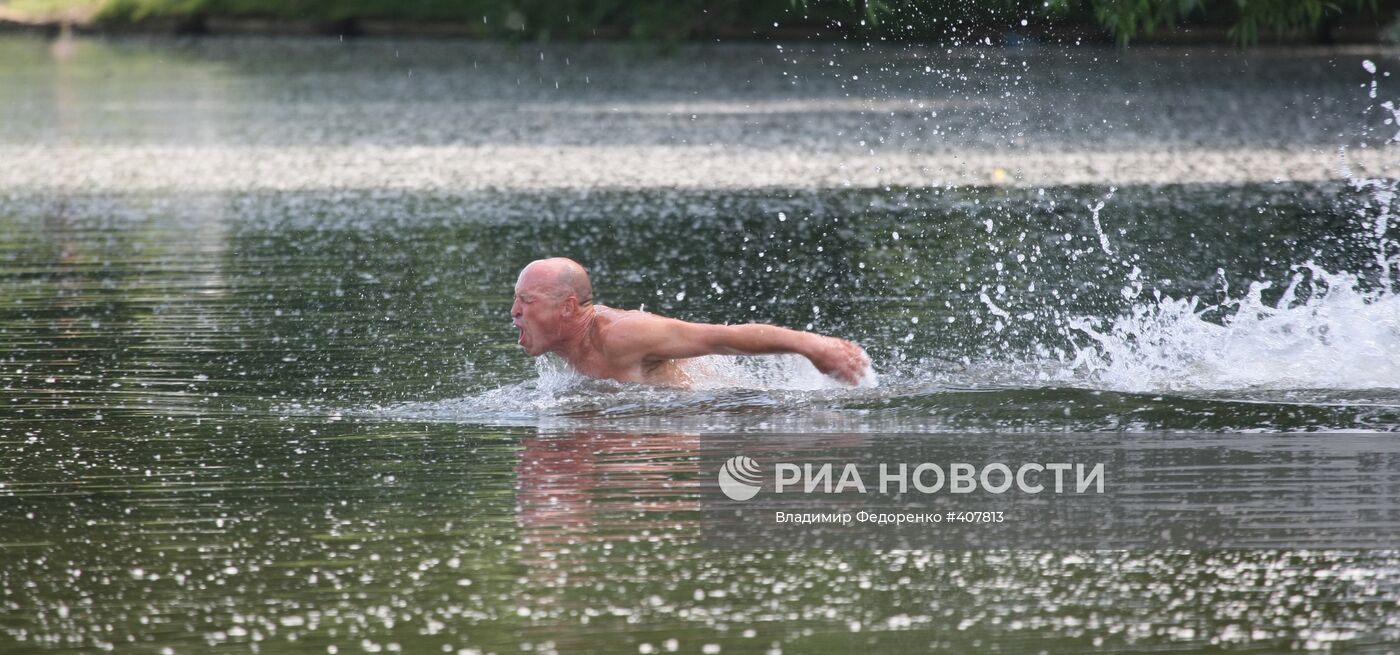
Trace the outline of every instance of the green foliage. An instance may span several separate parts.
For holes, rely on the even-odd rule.
[[[1173,27],[1178,19],[1187,16],[1196,8],[1200,0],[1089,0],[1090,9],[1099,23],[1115,35],[1124,43],[1141,31],[1150,34],[1160,27]],[[1068,0],[1057,0],[1064,3]]]
[[[1394,5],[1394,0],[669,0],[662,2],[654,0],[10,0],[13,10],[49,15],[80,8],[104,21],[127,22],[158,18],[236,17],[333,23],[357,19],[429,22],[450,21],[474,26],[482,35],[512,38],[577,38],[630,36],[639,39],[668,42],[718,34],[766,33],[773,26],[861,32],[913,39],[949,34],[1017,29],[1024,18],[1042,25],[1057,22],[1094,21],[1124,44],[1137,37],[1188,22],[1229,25],[1232,38],[1241,45],[1257,43],[1263,33],[1318,29],[1327,21],[1352,12],[1378,12],[1378,2]]]
[[[1232,36],[1244,44],[1257,42],[1261,28],[1281,32],[1296,29],[1317,29],[1329,14],[1340,15],[1345,11],[1342,4],[1320,0],[1237,0],[1239,19],[1231,29]],[[1358,11],[1376,10],[1375,0],[1350,0],[1345,6]]]
[[[1059,20],[1090,17],[1124,44],[1140,35],[1171,28],[1184,21],[1195,20],[1230,26],[1229,34],[1239,46],[1256,44],[1262,32],[1316,31],[1327,20],[1348,13],[1377,12],[1377,0],[989,0],[957,4],[936,0],[828,0],[844,2],[851,10],[864,12],[872,24],[907,23],[912,18],[943,20],[955,18],[974,24],[994,24],[1013,17],[1017,19],[1031,17],[1041,20]],[[792,0],[796,6],[806,7],[819,4],[821,0]]]
[[[95,0],[103,4],[97,16],[102,20],[120,22],[159,18],[213,16],[251,18],[290,19],[315,22],[333,22],[354,19],[376,19],[425,22],[452,21],[478,26],[481,34],[506,37],[557,38],[586,38],[596,36],[629,36],[649,40],[680,40],[719,30],[757,29],[790,22],[796,13],[790,0],[602,0],[340,0]],[[883,5],[871,5],[870,10],[855,10],[837,1],[811,11],[813,21],[822,25],[829,19],[849,19],[863,11],[872,12]]]
[[[1240,46],[1258,43],[1261,31],[1267,30],[1281,33],[1296,30],[1317,30],[1327,18],[1350,12],[1376,11],[1376,0],[1192,0],[1050,0],[1049,7],[1057,11],[1070,11],[1087,7],[1102,26],[1109,30],[1123,45],[1140,34],[1152,34],[1156,29],[1173,27],[1179,22],[1193,17],[1230,24],[1230,35]]]

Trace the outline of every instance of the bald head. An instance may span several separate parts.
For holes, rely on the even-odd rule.
[[[585,268],[572,259],[557,257],[533,261],[522,270],[516,287],[526,286],[548,294],[557,300],[562,301],[571,295],[577,298],[579,306],[586,306],[592,303],[592,291],[590,279]]]

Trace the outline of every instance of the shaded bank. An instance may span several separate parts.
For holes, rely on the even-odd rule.
[[[626,38],[664,43],[743,39],[894,40],[1018,46],[1037,43],[1134,42],[1185,43],[1376,43],[1395,31],[1398,0],[1348,0],[1341,2],[1164,2],[1116,3],[1105,0],[1055,0],[1051,2],[1004,0],[943,4],[917,0],[870,2],[767,0],[739,3],[700,2],[653,3],[634,0],[596,0],[492,2],[485,0],[429,0],[407,3],[379,0],[284,2],[264,0],[11,0],[0,3],[0,27],[28,27],[58,32],[69,27],[88,32],[144,32],[189,34],[410,35],[546,41]]]

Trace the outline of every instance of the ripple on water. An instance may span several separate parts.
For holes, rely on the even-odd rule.
[[[831,380],[813,380],[814,371],[801,358],[756,358],[727,366],[762,372],[745,384],[713,384],[691,389],[666,389],[582,378],[553,361],[541,360],[538,377],[463,397],[357,409],[348,413],[372,419],[550,427],[579,423],[671,429],[844,430],[860,432],[917,430],[977,432],[1038,431],[1206,431],[1223,432],[1364,430],[1389,431],[1400,429],[1400,391],[1393,389],[1286,389],[1260,388],[1132,391],[1104,388],[1082,379],[1077,387],[1052,378],[1063,370],[1048,364],[1042,366],[921,362],[906,373],[883,373],[879,386],[848,387]]]

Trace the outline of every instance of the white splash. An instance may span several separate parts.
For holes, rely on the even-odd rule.
[[[806,358],[796,355],[777,355],[773,356],[749,357],[712,356],[693,359],[685,362],[684,369],[691,379],[692,388],[698,390],[739,389],[771,391],[814,391],[847,388],[844,384],[822,373]],[[878,386],[878,375],[868,367],[857,387],[872,388]]]
[[[506,422],[515,421],[529,422],[541,415],[565,411],[572,406],[598,392],[615,391],[618,385],[593,381],[577,373],[560,359],[551,354],[534,359],[538,377],[524,382],[497,387],[472,396],[434,401],[400,403],[378,412],[385,415],[407,418],[452,420],[467,418],[489,418]]]
[[[1114,254],[1107,236],[1102,227],[1100,216],[1100,212],[1104,207],[1106,202],[1111,199],[1117,189],[1111,186],[1108,192],[1103,199],[1096,203],[1087,205],[1091,213],[1092,223],[1099,239],[1101,249],[1105,254],[1112,255]]]
[[[433,401],[401,403],[374,409],[374,415],[401,419],[457,421],[480,420],[504,424],[537,424],[542,420],[565,417],[604,418],[613,417],[666,416],[727,411],[755,406],[770,407],[799,406],[820,392],[833,391],[839,394],[852,388],[821,373],[805,358],[795,355],[752,357],[711,356],[689,360],[682,366],[693,382],[689,388],[670,388],[592,379],[577,373],[561,359],[549,354],[535,359],[537,377],[465,397]],[[878,385],[878,376],[869,369],[857,388],[868,389]]]
[[[1092,319],[1076,319],[1070,325],[1092,341],[1078,349],[1068,367],[1069,377],[1106,389],[1140,392],[1156,391],[1250,389],[1345,389],[1400,388],[1400,296],[1380,290],[1366,290],[1355,274],[1330,272],[1309,264],[1300,267],[1279,299],[1270,305],[1261,298],[1269,283],[1254,283],[1245,297],[1216,306],[1201,307],[1198,300],[1158,296],[1155,302],[1139,304],[1105,330]],[[1205,314],[1220,310],[1231,312],[1219,323],[1209,320]],[[1305,300],[1297,299],[1304,289],[1312,291]]]
[[[1365,201],[1357,215],[1357,226],[1365,226],[1374,261],[1375,281],[1368,286],[1356,272],[1330,272],[1310,262],[1296,267],[1286,290],[1271,304],[1262,300],[1271,283],[1255,282],[1244,297],[1213,306],[1201,307],[1198,298],[1176,299],[1155,294],[1155,302],[1139,303],[1107,328],[1096,318],[1070,319],[1069,326],[1091,340],[1076,350],[1062,378],[1119,391],[1266,389],[1400,389],[1400,294],[1395,279],[1400,270],[1400,243],[1389,236],[1400,195],[1400,172],[1386,165],[1375,178],[1354,174],[1344,148],[1340,154],[1340,170],[1353,189],[1364,194]],[[1376,149],[1388,153],[1381,161],[1394,162],[1400,138],[1399,130]],[[1388,100],[1380,105],[1389,115],[1384,124],[1400,127],[1400,109]],[[1135,266],[1124,297],[1133,299],[1142,289]],[[1090,207],[1104,252],[1111,252],[1097,219],[1102,203]],[[1362,66],[1374,75],[1375,65],[1367,60]],[[1207,318],[1207,314],[1221,316],[1218,323]],[[1225,271],[1218,271],[1223,285]],[[1228,285],[1221,290],[1228,297]]]

